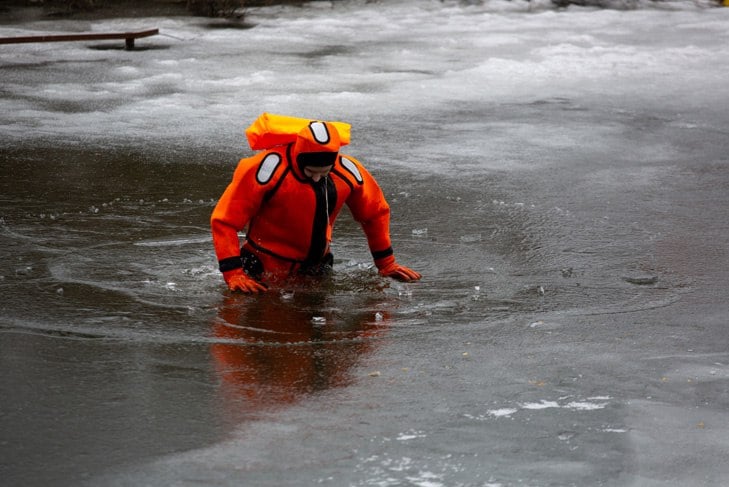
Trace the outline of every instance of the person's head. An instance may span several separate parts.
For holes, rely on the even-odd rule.
[[[327,176],[336,161],[341,143],[337,129],[331,124],[326,122],[314,121],[299,132],[293,150],[294,155],[298,169],[303,176],[317,182],[322,178]]]

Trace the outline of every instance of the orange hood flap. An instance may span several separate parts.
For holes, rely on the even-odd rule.
[[[300,131],[315,120],[268,113],[263,112],[245,131],[245,133],[251,149],[256,150],[262,150],[277,146],[295,142]],[[339,134],[340,142],[341,145],[347,145],[350,140],[351,125],[343,122],[326,122],[333,125]]]

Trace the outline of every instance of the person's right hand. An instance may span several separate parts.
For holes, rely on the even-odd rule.
[[[234,270],[227,271],[223,273],[224,278],[228,286],[231,291],[239,291],[245,293],[253,293],[264,292],[268,290],[267,286],[264,284],[255,280],[247,275],[242,269],[232,269]]]

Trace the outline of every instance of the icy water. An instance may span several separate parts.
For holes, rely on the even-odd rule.
[[[537,4],[424,2],[316,2],[305,8],[250,9],[246,29],[216,29],[197,18],[33,21],[0,24],[0,35],[158,27],[164,35],[139,41],[134,53],[109,43],[0,46],[0,290],[0,475],[3,485],[500,486],[717,486],[729,482],[728,263],[729,55],[717,47],[728,43],[729,10],[672,2],[625,12],[576,9],[558,12]],[[360,230],[346,213],[335,227],[335,276],[325,281],[301,281],[256,297],[228,293],[218,272],[208,230],[209,215],[240,157],[248,154],[241,131],[262,111],[344,120],[353,124],[352,153],[376,175],[393,209],[392,236],[398,260],[424,273],[423,281],[406,285],[377,277]]]

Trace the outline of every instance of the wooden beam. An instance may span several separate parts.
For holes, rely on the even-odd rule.
[[[134,40],[138,38],[146,37],[159,34],[159,29],[156,28],[142,31],[130,32],[98,33],[89,33],[67,34],[6,37],[0,37],[0,44],[30,43],[41,42],[63,42],[78,41],[101,40],[124,39],[126,49],[130,50],[134,48]]]

